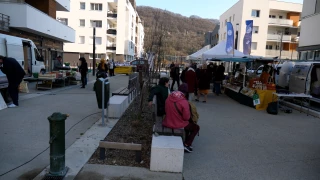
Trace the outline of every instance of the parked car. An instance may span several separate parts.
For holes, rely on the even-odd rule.
[[[148,70],[149,66],[148,61],[143,59],[138,59],[140,60],[134,60],[130,62],[130,65],[136,66],[135,70],[137,71],[135,72],[139,72],[140,70],[144,71]]]

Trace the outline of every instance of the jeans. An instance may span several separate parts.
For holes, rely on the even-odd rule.
[[[180,83],[180,79],[178,78],[173,78],[173,81],[171,87],[171,91],[173,91],[173,88],[176,81],[177,81],[178,87],[179,89]]]
[[[190,146],[191,146],[195,137],[198,133],[200,129],[199,125],[196,124],[192,122],[188,122],[190,123],[185,127],[184,128],[184,129],[186,133],[185,145]]]
[[[109,69],[109,73],[110,77],[113,76],[114,76],[114,69]]]
[[[85,86],[87,83],[87,78],[86,74],[81,74],[81,77],[82,87],[86,87]]]
[[[221,94],[221,82],[214,82],[214,92],[217,94]]]
[[[9,81],[9,85],[8,88],[9,94],[12,100],[14,105],[18,106],[19,104],[18,100],[19,98],[19,86],[22,80],[20,82],[10,83]]]

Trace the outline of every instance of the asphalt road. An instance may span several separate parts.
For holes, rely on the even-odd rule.
[[[17,179],[30,179],[36,176],[43,169],[49,165],[49,150],[45,150],[49,147],[49,122],[46,118],[55,112],[65,113],[70,115],[66,121],[66,131],[68,131],[66,138],[66,149],[101,117],[101,110],[98,108],[92,82],[84,89],[80,89],[80,85],[54,89],[50,91],[39,91],[35,90],[35,83],[29,84],[30,94],[20,94],[20,105],[18,108],[6,109],[0,111],[0,163],[0,180]],[[113,91],[128,84],[128,76],[123,75],[119,75],[111,78],[110,77],[111,91]],[[11,170],[21,165],[24,165],[19,168]],[[95,79],[91,77],[89,81]],[[36,155],[37,157],[33,159]]]

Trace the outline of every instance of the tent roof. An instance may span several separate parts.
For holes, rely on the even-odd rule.
[[[199,60],[197,59],[202,59],[202,54],[205,52],[210,49],[211,45],[206,45],[208,46],[205,46],[201,49],[194,53],[190,55],[189,55],[187,59],[189,60],[192,59]]]
[[[243,53],[237,50],[234,50],[234,55],[232,54],[227,54],[225,48],[226,50],[226,41],[221,41],[221,42],[212,48],[202,54],[202,58],[205,59],[214,59],[229,58],[236,57],[241,58],[245,56],[247,56],[243,54]]]

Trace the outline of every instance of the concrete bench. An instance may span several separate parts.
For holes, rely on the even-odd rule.
[[[150,170],[153,171],[170,172],[181,173],[183,169],[184,152],[184,148],[183,143],[181,137],[175,136],[156,136],[154,135],[152,139],[151,154],[150,166]]]
[[[116,96],[112,96],[109,100],[108,113],[109,118],[120,118],[124,112],[125,112],[129,105],[128,98],[128,96],[120,96],[114,95]]]

